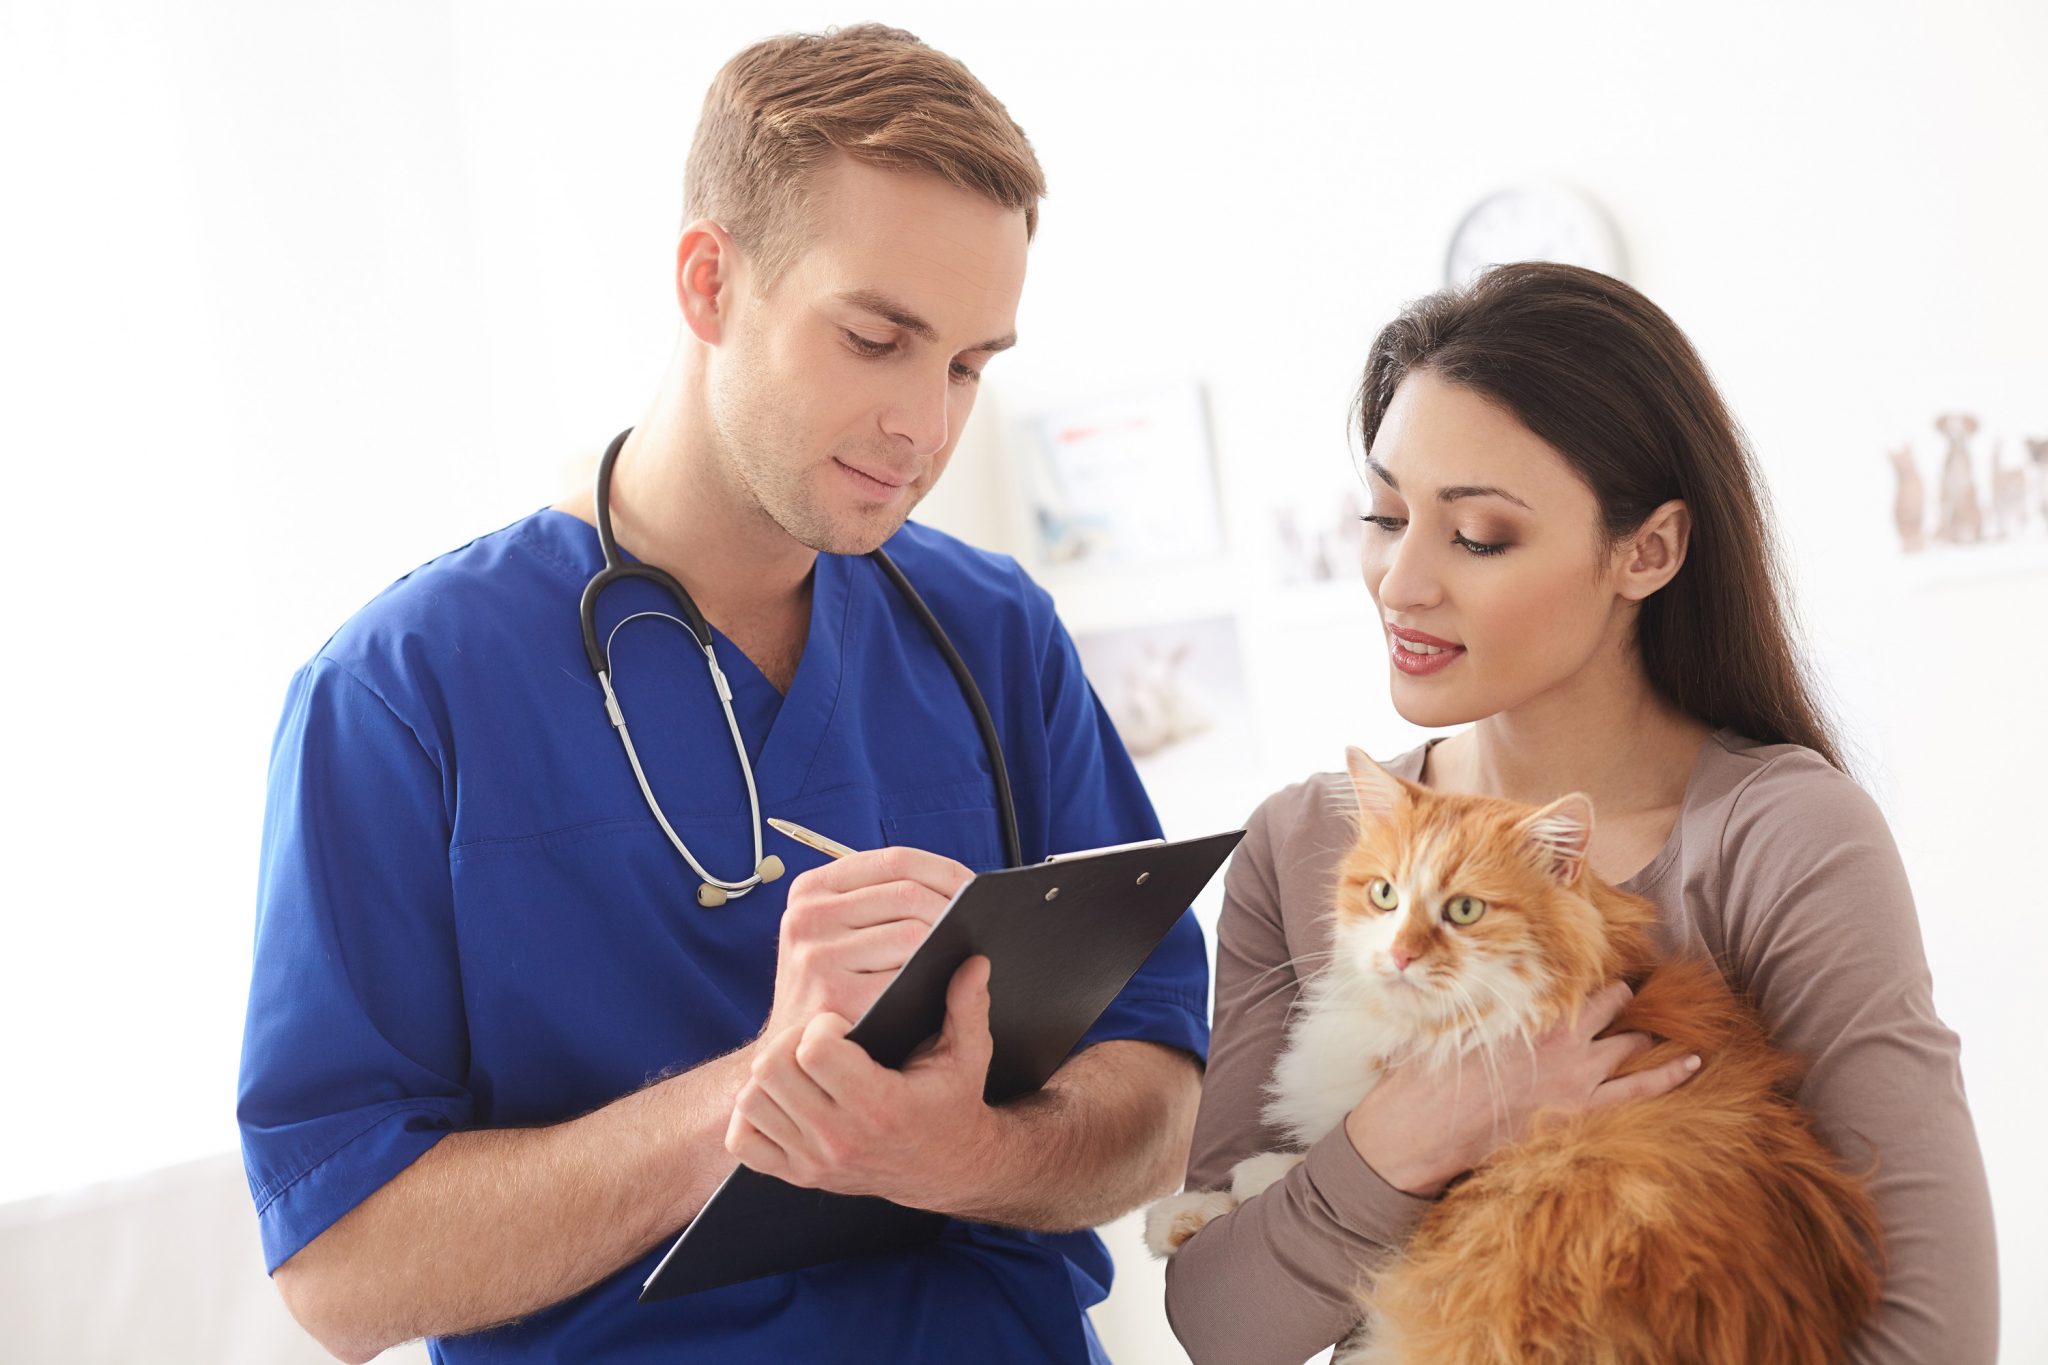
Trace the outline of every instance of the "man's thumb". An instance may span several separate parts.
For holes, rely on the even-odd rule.
[[[992,1044],[989,1037],[990,983],[991,966],[988,958],[977,955],[969,958],[955,973],[948,988],[947,1009],[942,1040],[947,1045],[972,1051],[990,1051]]]

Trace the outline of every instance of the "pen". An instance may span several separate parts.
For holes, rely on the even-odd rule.
[[[786,836],[835,859],[852,855],[856,850],[795,823],[771,817],[766,820],[767,825]]]

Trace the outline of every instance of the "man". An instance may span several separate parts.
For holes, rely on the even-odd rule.
[[[1025,137],[966,69],[903,33],[871,26],[762,43],[734,57],[712,86],[691,155],[675,278],[682,327],[661,387],[619,454],[609,502],[619,545],[679,579],[707,617],[763,808],[868,850],[832,863],[783,841],[792,872],[713,908],[643,803],[583,654],[576,604],[601,559],[587,490],[420,568],[368,605],[294,678],[273,761],[239,1118],[267,1256],[285,1302],[324,1346],[348,1361],[426,1335],[438,1360],[1083,1361],[1102,1358],[1083,1311],[1106,1293],[1110,1264],[1089,1228],[1179,1183],[1207,1036],[1200,932],[1186,916],[1039,1096],[986,1107],[988,964],[976,958],[953,981],[943,1039],[902,1073],[881,1070],[844,1036],[966,877],[1002,862],[988,759],[936,642],[865,553],[884,544],[951,634],[986,697],[1008,757],[1024,858],[1154,836],[1157,822],[1044,594],[1008,561],[904,521],[947,465],[985,365],[1009,344],[1043,180]],[[704,663],[663,593],[634,579],[607,590],[599,623],[639,757],[669,822],[714,877],[752,873],[755,829],[733,740]],[[797,1183],[955,1214],[937,1244],[642,1306],[636,1292],[665,1243],[703,1204],[735,1160]]]

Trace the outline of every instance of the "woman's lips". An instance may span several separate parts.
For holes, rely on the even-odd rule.
[[[1422,632],[1388,624],[1390,654],[1394,666],[1409,676],[1429,676],[1446,669],[1465,653],[1465,648]]]

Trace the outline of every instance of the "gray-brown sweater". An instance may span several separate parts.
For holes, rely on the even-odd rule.
[[[1810,1064],[1798,1098],[1816,1117],[1820,1136],[1856,1170],[1879,1160],[1872,1187],[1884,1224],[1889,1262],[1883,1306],[1849,1353],[1854,1365],[1991,1365],[1997,1353],[1997,1267],[1986,1178],[1960,1078],[1957,1037],[1937,1018],[1912,896],[1891,835],[1874,801],[1813,752],[1793,745],[1763,746],[1723,730],[1703,744],[1673,832],[1656,858],[1623,886],[1657,904],[1661,947],[1672,954],[1709,953],[1759,1008],[1775,1041]],[[1197,1365],[1295,1365],[1342,1337],[1356,1321],[1351,1291],[1362,1263],[1403,1243],[1430,1204],[1388,1186],[1358,1155],[1339,1126],[1281,1182],[1193,1237],[1167,1267],[1167,1315]],[[1239,1159],[1287,1145],[1259,1116],[1301,977],[1287,964],[1327,949],[1335,864],[1353,838],[1356,803],[1345,774],[1321,774],[1274,794],[1257,809],[1229,870],[1220,924],[1213,1040],[1187,1181],[1189,1189],[1220,1188]],[[1416,781],[1427,749],[1418,747],[1387,766]]]

